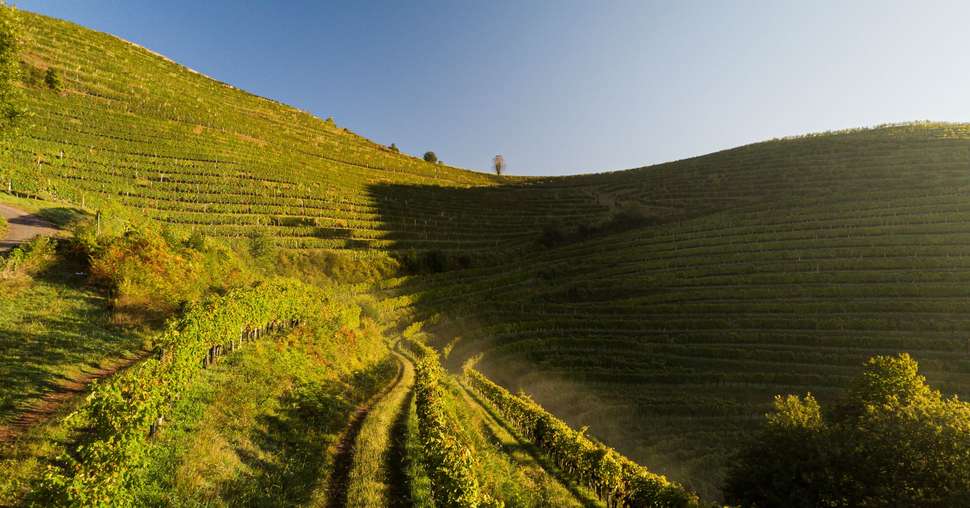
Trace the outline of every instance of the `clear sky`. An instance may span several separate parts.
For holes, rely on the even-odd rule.
[[[15,6],[66,19],[136,42],[217,79],[304,109],[384,144],[394,143],[413,155],[432,149],[448,164],[486,170],[496,152],[504,154],[511,174],[565,174],[628,168],[687,157],[774,137],[908,120],[970,121],[970,50],[966,44],[970,2],[816,1],[653,1],[493,0],[345,2],[213,0],[16,0]]]

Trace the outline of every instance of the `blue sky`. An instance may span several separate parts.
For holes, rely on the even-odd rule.
[[[814,1],[633,1],[514,0],[378,2],[62,0],[18,0],[17,7],[66,19],[136,42],[217,79],[317,114],[374,140],[416,154],[433,149],[444,162],[464,167],[486,170],[494,154],[504,154],[512,174],[566,174],[629,168],[697,155],[773,137],[907,120],[970,121],[970,56],[965,39],[970,2]]]

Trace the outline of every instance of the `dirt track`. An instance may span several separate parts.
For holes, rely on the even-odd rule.
[[[55,236],[59,230],[51,223],[35,215],[5,204],[0,204],[0,215],[8,221],[8,230],[0,241],[0,252],[6,251],[37,236]]]

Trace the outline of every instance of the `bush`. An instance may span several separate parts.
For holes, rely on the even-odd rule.
[[[270,238],[265,233],[257,231],[254,231],[249,238],[249,253],[256,261],[263,261],[271,259],[275,255],[276,251],[275,246]]]
[[[0,279],[9,279],[26,275],[33,275],[47,267],[54,258],[56,245],[56,241],[50,237],[39,236],[16,248],[5,258],[0,258]]]
[[[272,267],[275,274],[294,278],[318,285],[327,285],[334,282],[351,284],[376,282],[396,275],[399,269],[400,262],[389,255],[377,254],[370,256],[361,256],[354,252],[334,251],[281,251]]]
[[[399,149],[396,145],[395,143],[391,143],[390,147],[389,145],[389,150],[396,153],[399,153],[400,150]]]
[[[196,230],[191,234],[186,242],[187,246],[197,251],[201,252],[205,252],[207,249],[207,240],[206,236],[202,231]]]
[[[78,248],[84,250],[90,262],[90,280],[109,290],[116,323],[128,325],[154,324],[175,313],[187,303],[199,301],[211,292],[221,293],[229,288],[250,282],[252,276],[227,249],[211,248],[201,251],[189,246],[170,231],[164,234],[148,228],[130,230],[123,235],[95,238],[86,235],[79,238]]]
[[[956,398],[944,399],[939,392],[930,388],[918,371],[916,362],[905,353],[898,356],[878,356],[870,359],[848,393],[832,410],[825,412],[812,395],[776,397],[764,431],[739,455],[735,466],[729,473],[724,493],[727,503],[759,507],[782,506],[802,507],[817,506],[966,506],[970,491],[970,405]]]
[[[439,273],[452,270],[470,268],[475,264],[471,256],[465,253],[449,253],[439,249],[418,252],[413,250],[403,254],[396,254],[395,259],[399,262],[402,274],[413,275],[427,273]]]
[[[438,162],[438,158],[434,152],[432,151],[428,151],[424,153],[423,158],[426,162],[432,163],[436,163]]]
[[[61,91],[62,86],[60,76],[54,68],[48,68],[45,74],[44,78],[44,82],[47,86],[50,89],[57,92]]]

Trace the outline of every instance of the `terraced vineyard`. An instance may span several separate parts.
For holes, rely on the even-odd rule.
[[[358,499],[452,502],[447,496],[533,505],[591,505],[629,501],[649,490],[689,504],[691,489],[715,501],[731,454],[759,423],[774,394],[810,391],[823,400],[832,398],[870,355],[906,351],[919,360],[931,383],[948,393],[970,394],[970,125],[918,123],[768,141],[695,158],[627,171],[543,179],[496,177],[422,161],[396,153],[321,119],[202,76],[135,45],[61,21],[23,12],[25,95],[32,117],[0,150],[0,178],[9,192],[59,201],[93,212],[107,209],[231,241],[260,233],[290,251],[349,252],[363,261],[414,250],[475,258],[426,273],[386,279],[375,287],[329,288],[346,300],[372,290],[381,300],[372,325],[389,339],[426,333],[452,372],[480,353],[477,370],[513,393],[519,389],[575,428],[588,425],[592,440],[566,429],[560,433],[617,474],[602,478],[582,469],[592,462],[571,460],[525,420],[547,413],[474,375],[465,385],[433,366],[434,352],[412,345],[417,371],[356,324],[340,340],[370,339],[355,373],[287,378],[266,350],[243,358],[287,383],[314,387],[299,400],[225,373],[227,380],[273,402],[271,408],[248,409],[245,431],[261,430],[264,419],[303,432],[288,404],[306,404],[319,433],[317,443],[288,443],[316,458],[289,481],[313,479],[296,501],[338,505]],[[292,464],[264,449],[264,472],[234,455],[234,466],[256,486],[273,485]],[[229,491],[256,497],[258,488],[233,484],[180,498],[191,481],[158,487],[168,501],[216,502]],[[205,446],[204,435],[182,430],[170,446]],[[331,368],[311,343],[300,368]],[[64,82],[58,92],[36,78],[51,67]],[[161,410],[154,404],[133,427],[151,429]],[[216,380],[197,396],[219,409]],[[165,471],[205,469],[182,456]],[[210,408],[197,422],[232,420]],[[341,401],[331,413],[317,414],[320,400]],[[362,478],[356,487],[333,493],[352,478]],[[77,479],[64,472],[63,496]],[[450,442],[452,449],[429,449],[428,442]],[[599,441],[646,467],[635,467]],[[355,445],[355,432],[373,437]],[[239,449],[256,447],[247,437]]]
[[[249,94],[202,76],[132,44],[64,22],[23,12],[25,31],[24,69],[29,78],[54,68],[62,78],[62,89],[54,92],[36,77],[26,89],[32,125],[7,149],[2,179],[12,191],[54,197],[95,208],[108,200],[163,222],[204,229],[210,235],[233,238],[261,230],[282,246],[298,249],[462,249],[519,242],[541,227],[541,218],[549,213],[580,216],[598,208],[584,195],[560,188],[550,192],[568,194],[568,199],[521,199],[533,193],[489,191],[499,180],[487,175],[426,162],[387,149],[337,126],[287,106]],[[429,187],[466,188],[484,208],[470,211],[456,194],[429,192]],[[511,206],[520,210],[512,219],[503,214]],[[517,227],[524,221],[532,227]]]
[[[396,282],[397,290],[412,293],[419,318],[447,316],[436,328],[442,345],[453,342],[452,364],[483,351],[482,371],[511,388],[522,388],[575,425],[589,425],[592,432],[637,460],[711,495],[717,492],[723,468],[740,439],[757,424],[774,394],[810,391],[824,399],[843,387],[867,356],[907,350],[918,358],[932,383],[951,393],[970,395],[970,294],[964,289],[970,274],[970,128],[954,125],[912,125],[763,143],[655,168],[575,178],[603,189],[634,189],[624,196],[647,203],[657,194],[677,195],[669,204],[691,217],[531,253],[508,265]]]

